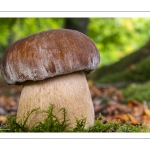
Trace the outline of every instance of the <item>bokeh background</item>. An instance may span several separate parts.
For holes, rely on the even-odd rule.
[[[32,34],[45,30],[61,28],[65,28],[74,29],[80,31],[88,36],[94,41],[98,48],[101,53],[101,66],[112,63],[117,61],[126,55],[138,49],[142,46],[149,40],[150,36],[150,18],[0,18],[0,58],[2,58],[2,55],[9,45],[18,40]]]
[[[0,61],[4,53],[9,45],[18,40],[25,37],[42,31],[47,30],[62,28],[77,30],[85,34],[93,40],[99,50],[101,59],[97,70],[90,74],[87,78],[89,85],[92,97],[95,110],[95,115],[100,113],[105,116],[107,120],[115,120],[116,115],[121,114],[120,120],[130,120],[131,122],[136,124],[140,122],[149,125],[150,119],[150,113],[149,109],[150,95],[149,89],[150,85],[149,81],[150,77],[150,18],[0,18]],[[16,114],[17,109],[21,90],[22,86],[11,85],[7,85],[0,75],[0,123],[6,123],[6,115],[11,114],[11,115]],[[142,120],[145,115],[145,122]],[[124,111],[128,109],[128,112]],[[126,115],[125,117],[122,115]]]

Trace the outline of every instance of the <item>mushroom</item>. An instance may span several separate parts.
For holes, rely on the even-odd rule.
[[[4,80],[9,84],[22,85],[22,89],[18,108],[17,115],[18,120],[23,120],[28,111],[30,111],[35,108],[39,108],[42,110],[47,110],[50,104],[54,104],[55,106],[54,112],[59,119],[61,119],[61,115],[59,110],[63,107],[65,108],[67,113],[66,118],[70,120],[70,126],[74,127],[76,123],[76,118],[81,119],[86,118],[86,128],[90,127],[94,122],[94,112],[92,100],[88,85],[86,79],[86,75],[95,69],[99,63],[100,59],[99,51],[93,42],[85,35],[79,32],[74,30],[64,29],[57,29],[53,30],[49,30],[45,31],[35,34],[29,36],[23,39],[17,41],[8,47],[8,48],[4,54],[1,63],[1,73]],[[27,127],[31,127],[37,122],[42,122],[45,117],[41,111],[38,112],[30,116],[27,123]]]

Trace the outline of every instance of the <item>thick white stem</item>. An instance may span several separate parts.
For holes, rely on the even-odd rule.
[[[39,108],[42,110],[47,110],[51,103],[55,105],[54,112],[56,116],[60,119],[62,118],[62,115],[59,110],[63,107],[65,108],[67,113],[66,117],[70,120],[71,126],[71,127],[75,127],[76,122],[76,118],[81,119],[86,118],[86,129],[94,123],[94,112],[93,105],[89,88],[87,83],[86,78],[83,72],[75,72],[77,73],[72,73],[51,78],[46,79],[42,81],[40,81],[29,83],[24,84],[21,95],[17,114],[18,120],[23,119],[23,118],[27,113],[27,111],[29,111],[35,108]],[[41,112],[37,112],[29,117],[29,119],[27,123],[28,128],[29,127],[33,126],[36,122],[43,121],[45,117]]]

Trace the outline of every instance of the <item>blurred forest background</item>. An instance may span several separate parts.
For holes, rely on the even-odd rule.
[[[137,50],[142,46],[149,40],[150,36],[150,18],[0,18],[0,58],[2,57],[3,53],[10,44],[20,39],[32,34],[45,30],[60,28],[68,28],[78,30],[84,33],[88,36],[94,41],[98,48],[101,53],[101,62],[100,66],[110,64],[119,60],[123,57]]]
[[[129,100],[133,99],[141,103],[147,103],[146,107],[149,107],[150,97],[150,89],[149,91],[150,83],[149,84],[150,76],[150,18],[0,18],[0,61],[2,57],[8,46],[17,40],[38,32],[51,29],[64,28],[77,30],[85,34],[93,40],[99,50],[101,59],[100,58],[100,63],[96,71],[95,71],[88,76],[88,81],[93,99],[96,101],[101,101],[97,104],[103,103],[102,101],[113,100],[112,93],[116,96],[118,96],[118,87],[119,89],[119,94],[121,90],[121,99],[119,96],[118,100],[124,101],[123,103],[129,102]],[[14,86],[9,86],[0,79],[0,117],[6,115],[6,112],[16,111],[17,109],[16,103],[19,101],[19,95],[22,88]],[[95,108],[95,113],[98,112],[103,114],[104,108],[98,108],[100,109]],[[144,113],[145,109],[143,105],[142,113],[137,115],[138,117],[146,114]],[[141,110],[140,104],[134,103],[134,104],[132,100],[132,105],[138,106],[138,112],[140,108]],[[137,120],[136,115],[131,113],[129,114]],[[105,92],[106,88],[111,88],[112,89]],[[148,126],[150,123],[150,110],[149,113],[149,119]],[[11,95],[15,96],[15,100],[9,96],[13,96]],[[127,117],[133,122],[133,118]],[[96,97],[99,96],[98,100],[94,98]],[[97,107],[96,102],[94,107]],[[92,87],[93,84],[95,88]]]

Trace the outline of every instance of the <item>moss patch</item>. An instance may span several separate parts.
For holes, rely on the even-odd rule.
[[[7,125],[0,127],[0,132],[149,132],[149,130],[145,127],[147,126],[139,125],[141,124],[134,126],[135,125],[131,125],[127,122],[124,124],[122,124],[118,122],[103,122],[101,117],[100,117],[95,121],[94,125],[89,128],[90,129],[85,129],[86,119],[87,118],[84,118],[80,120],[77,119],[75,128],[73,128],[69,127],[69,120],[66,120],[66,112],[65,108],[63,108],[61,109],[62,115],[62,120],[58,120],[58,119],[53,113],[54,105],[50,105],[49,109],[46,111],[43,112],[47,114],[47,118],[43,121],[45,122],[40,122],[36,124],[30,129],[27,128],[26,125],[28,118],[31,114],[38,110],[39,109],[35,109],[30,112],[27,113],[26,120],[23,122],[16,122],[16,118],[15,116],[13,117],[8,116],[7,119]]]
[[[150,74],[149,76],[150,69],[150,65],[149,67],[150,61],[150,56],[141,61],[136,65],[134,69],[127,69],[120,72],[108,74],[107,76],[107,74],[104,76],[98,79],[96,82],[101,83],[109,83],[126,82],[144,82],[150,80]]]
[[[101,66],[103,67],[98,68],[93,72],[89,75],[88,74],[88,79],[90,79],[94,81],[97,81],[105,77],[105,76],[109,76],[110,77],[114,75],[115,74],[119,74],[123,72],[128,70],[129,69],[131,65],[135,65],[140,64],[140,63],[145,61],[145,60],[147,61],[150,57],[150,41],[148,41],[145,45],[138,50],[128,55],[121,59],[117,62],[106,66]],[[140,70],[146,72],[145,68],[146,67],[147,70],[148,68],[147,72],[147,74],[149,69],[148,66],[150,64],[146,64],[145,62],[145,67],[143,68],[139,68],[142,69]]]
[[[150,103],[150,82],[142,84],[132,84],[129,86],[121,90],[126,101],[127,102],[131,99],[135,99],[140,102],[143,103],[145,101],[148,103]]]

